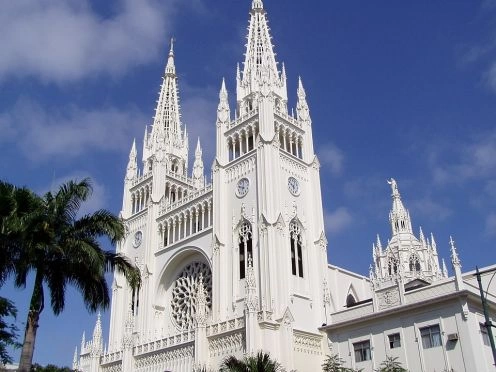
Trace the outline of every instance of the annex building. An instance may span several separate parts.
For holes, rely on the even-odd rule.
[[[494,371],[476,283],[473,273],[462,274],[455,244],[451,243],[451,263],[455,276],[449,277],[445,263],[439,259],[434,236],[414,235],[409,213],[403,204],[396,180],[390,179],[392,205],[389,217],[392,233],[385,246],[378,238],[374,246],[370,276],[366,277],[328,264],[318,159],[314,151],[311,116],[303,84],[298,81],[296,113],[288,106],[287,78],[284,65],[279,69],[274,53],[265,9],[261,0],[252,0],[245,59],[236,76],[235,107],[230,107],[225,82],[221,83],[216,122],[216,149],[211,182],[207,182],[199,139],[194,152],[193,169],[188,169],[190,152],[188,135],[181,120],[174,50],[170,48],[153,123],[145,132],[140,153],[133,141],[124,181],[122,214],[128,235],[116,248],[135,262],[142,275],[142,287],[132,292],[122,275],[115,274],[112,286],[113,293],[108,343],[104,346],[102,325],[99,317],[91,338],[83,339],[74,356],[73,369],[86,372],[192,372],[203,367],[216,372],[225,358],[232,355],[239,357],[263,350],[281,363],[287,371],[318,372],[327,354],[337,354],[351,367],[372,371],[389,355],[397,357],[412,371]],[[495,287],[491,285],[488,297],[493,315],[496,308]],[[484,276],[486,286],[490,276]]]

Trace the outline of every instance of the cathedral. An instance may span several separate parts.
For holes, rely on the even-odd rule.
[[[209,183],[205,173],[200,139],[195,144],[193,167],[189,169],[189,138],[181,119],[174,49],[171,43],[153,122],[149,129],[145,127],[142,147],[132,143],[125,177],[121,215],[126,227],[126,238],[118,244],[117,251],[129,257],[141,271],[142,286],[132,291],[123,276],[115,272],[112,287],[112,299],[109,337],[104,347],[102,324],[99,316],[91,338],[83,339],[74,356],[73,369],[86,372],[218,371],[225,357],[251,355],[262,350],[281,363],[286,371],[320,371],[326,355],[339,354],[350,366],[371,371],[379,365],[380,342],[373,348],[370,329],[379,327],[383,313],[410,306],[437,283],[448,283],[449,291],[461,291],[464,282],[454,242],[451,247],[455,277],[449,278],[445,263],[439,260],[434,236],[414,235],[409,213],[403,204],[397,182],[390,180],[392,203],[390,215],[391,236],[384,247],[378,236],[372,251],[372,263],[369,278],[328,264],[318,159],[313,146],[312,121],[302,81],[298,81],[296,110],[288,107],[287,78],[284,65],[276,61],[263,0],[253,0],[251,5],[245,59],[236,74],[235,108],[230,106],[225,82],[221,81],[216,121],[216,150]],[[477,306],[468,300],[460,309],[471,315]],[[372,325],[352,330],[354,324],[367,317]]]

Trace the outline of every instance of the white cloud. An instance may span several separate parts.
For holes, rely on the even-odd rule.
[[[325,221],[326,231],[331,235],[336,235],[343,231],[352,223],[353,219],[351,214],[346,207],[341,207],[331,212],[325,212]]]
[[[420,199],[414,200],[411,203],[412,208],[416,211],[416,214],[423,215],[428,217],[433,220],[440,221],[445,219],[452,215],[452,210],[444,205],[429,198]]]
[[[94,151],[110,152],[128,150],[133,137],[133,129],[147,122],[147,117],[138,110],[133,108],[119,109],[113,107],[86,111],[74,106],[52,109],[44,108],[37,103],[22,98],[7,112],[0,114],[0,127],[11,128],[8,136],[2,136],[0,141],[5,140],[16,144],[24,155],[32,161],[39,161],[58,156],[66,158],[73,158]]]
[[[343,166],[344,156],[342,151],[338,147],[333,144],[328,143],[322,146],[319,146],[318,157],[322,167],[325,170],[329,169],[332,174],[336,175],[341,173]]]
[[[496,63],[493,63],[491,67],[487,72],[485,76],[485,79],[488,86],[491,89],[495,92],[496,92]]]
[[[496,213],[492,213],[488,215],[486,219],[485,230],[487,234],[492,236],[496,235]]]
[[[465,139],[463,143],[450,143],[449,148],[445,146],[441,146],[431,151],[430,158],[433,175],[433,180],[438,184],[445,184],[450,182],[457,183],[462,183],[471,179],[485,179],[492,176],[496,170],[496,131],[494,131],[477,136],[477,138],[470,140]]]
[[[163,50],[167,20],[172,1],[144,0],[121,0],[111,16],[105,17],[96,13],[88,0],[21,0],[9,1],[1,1],[0,24],[0,44],[2,48],[2,58],[0,58],[0,81],[12,76],[22,77],[33,76],[47,82],[59,83],[76,80],[98,73],[120,74],[132,67],[150,62]]]

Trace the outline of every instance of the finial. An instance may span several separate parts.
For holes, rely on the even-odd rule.
[[[299,99],[304,99],[306,97],[306,93],[304,88],[303,85],[302,80],[300,75],[298,78],[298,85],[297,94]]]
[[[377,238],[376,245],[380,252],[381,251],[382,253],[382,244],[380,239],[379,234],[377,234]]]
[[[199,136],[197,140],[197,144],[196,148],[195,153],[197,156],[201,156],[202,152],[200,141],[200,140]]]
[[[166,67],[166,74],[175,75],[174,55],[174,48],[173,50],[174,44],[174,40],[175,39],[171,38],[170,50]]]
[[[390,186],[391,184],[392,192],[392,196],[395,197],[400,197],[400,193],[399,192],[397,183],[395,179],[393,178],[391,178],[391,179],[387,181]]]
[[[437,245],[433,234],[431,231],[431,246],[434,252],[437,252]]]
[[[452,263],[455,267],[455,265],[460,265],[460,261],[458,256],[454,240],[453,240],[452,236],[450,236],[450,240],[451,254]]]

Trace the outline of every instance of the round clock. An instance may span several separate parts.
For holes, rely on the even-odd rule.
[[[298,195],[300,191],[299,184],[298,180],[297,179],[293,177],[289,177],[288,180],[288,189],[294,196]]]
[[[142,233],[141,231],[137,231],[134,236],[133,246],[134,248],[138,248],[141,244],[142,240]]]
[[[250,182],[249,182],[248,178],[243,178],[239,180],[236,187],[236,195],[239,197],[243,197],[248,193],[249,187]]]

